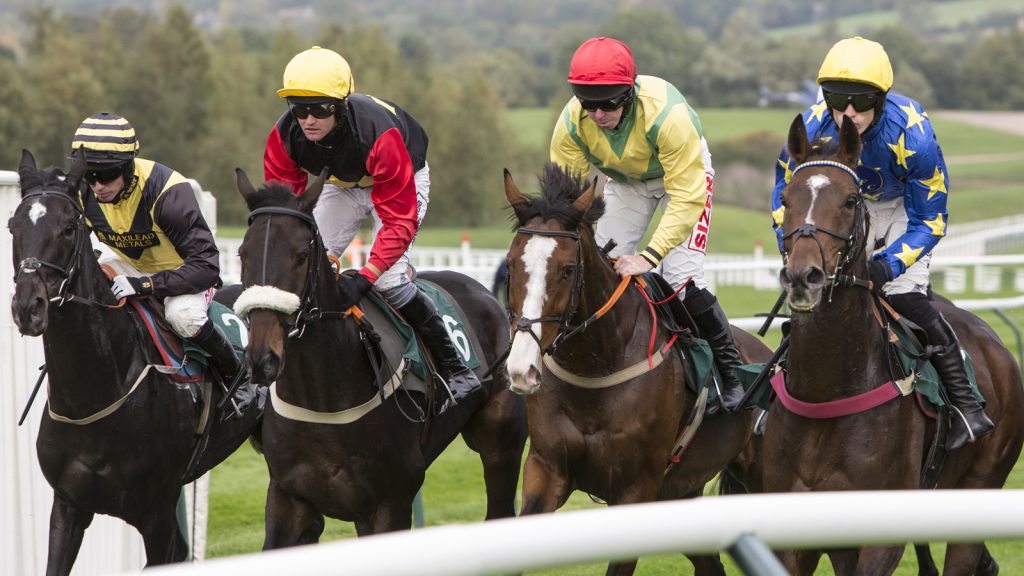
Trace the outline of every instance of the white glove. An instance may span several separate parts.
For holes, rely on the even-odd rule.
[[[113,293],[116,298],[120,299],[135,295],[145,295],[152,294],[152,281],[148,276],[144,277],[128,277],[124,275],[118,275],[113,280],[111,288]]]

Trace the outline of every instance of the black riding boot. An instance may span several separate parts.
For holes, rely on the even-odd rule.
[[[245,366],[236,355],[228,337],[218,325],[208,319],[197,334],[188,339],[210,355],[210,362],[220,375],[225,386],[230,390],[239,379],[233,395],[233,402],[239,413],[244,412],[256,397],[255,389],[248,381],[248,372]],[[234,410],[229,410],[226,416],[234,415]]]
[[[944,385],[953,408],[953,414],[947,444],[948,450],[955,450],[991,432],[995,426],[985,413],[983,405],[976,398],[970,384],[960,346],[955,333],[941,315],[923,327],[932,345],[941,346],[945,351],[932,356],[931,361]]]
[[[701,337],[709,343],[717,367],[722,379],[719,397],[720,407],[727,412],[734,412],[740,409],[740,405],[744,394],[744,390],[734,371],[742,362],[737,348],[733,338],[728,320],[718,301],[714,299],[712,306],[699,314],[691,314]],[[714,406],[708,410],[708,415],[718,413],[718,406]]]
[[[423,342],[429,349],[435,361],[438,375],[446,384],[450,392],[445,389],[443,401],[438,405],[437,414],[442,414],[453,406],[482,389],[481,384],[475,373],[464,365],[459,352],[455,347],[442,320],[438,315],[435,305],[426,294],[418,290],[416,297],[398,310],[420,335]]]

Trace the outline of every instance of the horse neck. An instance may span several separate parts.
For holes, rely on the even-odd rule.
[[[288,399],[310,409],[338,410],[340,405],[365,401],[369,389],[358,385],[363,382],[372,382],[374,377],[354,318],[322,318],[308,322],[301,337],[287,338],[285,344],[285,365],[280,383],[286,386]],[[326,259],[321,265],[316,298],[318,306],[325,312],[339,312],[340,302],[333,273]]]
[[[133,321],[126,309],[114,309],[71,301],[59,306],[53,301],[48,306],[48,325],[43,337],[49,385],[54,393],[49,401],[59,413],[63,407],[74,406],[73,413],[85,413],[92,407],[101,408],[110,403],[113,395],[127,390],[145,363],[145,347],[149,344],[141,339]],[[66,293],[105,304],[115,304],[109,282],[90,250],[85,250],[79,258],[77,271]],[[110,393],[105,393],[97,387],[109,387]]]
[[[872,296],[868,290],[855,287],[836,288],[830,302],[826,291],[822,304],[812,313],[792,315],[787,380],[787,386],[794,395],[804,401],[822,401],[833,400],[872,389],[886,381],[889,376],[886,366],[884,335],[872,310]]]

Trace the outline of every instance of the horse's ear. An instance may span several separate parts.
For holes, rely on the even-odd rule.
[[[840,131],[840,138],[839,149],[842,160],[845,164],[855,168],[858,162],[862,148],[862,144],[860,135],[853,121],[848,117],[844,115]]]
[[[588,187],[573,203],[573,207],[579,211],[581,215],[585,215],[591,206],[595,195],[597,180],[596,175]]]
[[[252,196],[256,194],[256,190],[251,183],[246,174],[240,167],[236,167],[235,171],[236,175],[236,187],[242,197],[248,205]]]
[[[798,114],[795,118],[790,127],[787,143],[787,148],[790,156],[798,165],[802,164],[807,155],[809,147],[808,139],[805,125],[802,116]]]
[[[311,214],[323,190],[328,174],[328,168],[324,167],[320,174],[313,183],[308,186],[299,199],[299,203],[300,209],[307,213]]]
[[[522,207],[527,205],[529,201],[521,192],[513,180],[510,171],[506,168],[504,171],[504,185],[506,198],[510,206],[517,215]]]
[[[67,186],[67,191],[74,196],[79,187],[87,168],[85,153],[81,147],[72,151],[72,163],[71,168],[65,179]]]
[[[39,176],[34,156],[26,149],[22,149],[22,157],[18,169],[21,191],[23,196],[29,190],[37,187],[42,184],[42,180]]]

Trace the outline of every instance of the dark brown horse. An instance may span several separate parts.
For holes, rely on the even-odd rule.
[[[843,121],[838,142],[809,143],[802,118],[796,117],[789,132],[788,150],[798,165],[784,194],[785,266],[780,275],[793,313],[785,388],[788,395],[801,402],[817,404],[857,397],[894,380],[885,348],[886,333],[873,311],[874,299],[864,284],[850,277],[866,278],[871,246],[867,246],[869,224],[855,171],[862,146],[853,122]],[[764,442],[765,459],[764,482],[766,491],[885,490],[918,488],[922,482],[922,467],[936,427],[918,408],[913,395],[904,395],[859,413],[819,418],[802,417],[776,404],[771,411]],[[986,413],[997,425],[994,433],[949,454],[937,483],[939,488],[1000,488],[1017,460],[1024,440],[1024,399],[1019,372],[1013,357],[984,321],[938,297],[934,303],[955,330],[973,361],[977,382],[987,402]],[[837,574],[890,574],[895,569],[905,548],[901,545],[826,551]],[[945,574],[974,574],[984,547],[980,544],[949,544],[944,567]],[[779,553],[788,569],[795,574],[811,574],[820,560],[821,549]]]
[[[550,163],[541,178],[541,197],[524,197],[506,171],[505,195],[515,213],[518,229],[509,249],[509,307],[518,324],[508,364],[513,390],[529,396],[527,405],[531,444],[524,470],[522,514],[552,512],[563,505],[574,489],[584,491],[613,505],[696,496],[711,478],[731,463],[750,438],[752,411],[706,418],[679,464],[667,466],[685,417],[694,409],[695,396],[687,391],[685,361],[671,350],[663,350],[670,336],[661,330],[651,339],[657,321],[636,284],[630,281],[617,299],[614,295],[622,282],[605,255],[595,243],[592,226],[604,211],[603,200],[594,196],[594,183],[584,190],[582,182]],[[764,344],[743,331],[733,330],[745,362],[766,361],[772,353]],[[724,573],[717,558],[691,557],[699,573]],[[609,565],[608,574],[633,574],[637,560]],[[601,309],[605,311],[598,319],[590,318]]]
[[[342,317],[335,278],[311,213],[325,183],[322,175],[298,198],[283,186],[270,184],[257,191],[239,169],[237,186],[253,213],[240,250],[244,288],[235,309],[249,309],[250,339],[246,354],[255,383],[274,384],[263,427],[264,450],[270,474],[266,511],[266,549],[318,541],[325,516],[354,522],[359,536],[411,528],[413,500],[423,481],[426,468],[439,450],[424,451],[423,396],[381,383],[364,347],[364,335],[355,316]],[[491,392],[486,404],[474,414],[461,432],[468,446],[481,455],[486,483],[488,519],[514,516],[515,497],[526,434],[524,401],[508,391],[508,376],[502,364],[484,384]],[[508,346],[508,321],[499,304],[482,285],[459,273],[444,272],[419,275],[451,293],[465,313],[466,324],[482,351],[480,374],[496,362]],[[378,367],[388,379],[397,360]],[[360,417],[339,418],[360,411]],[[360,407],[380,402],[373,410]],[[380,334],[387,326],[377,325]]]
[[[186,560],[187,549],[174,513],[182,485],[203,474],[236,449],[258,426],[258,410],[250,410],[251,418],[224,421],[203,411],[219,398],[214,386],[204,404],[202,390],[180,385],[156,368],[165,363],[129,306],[118,307],[108,280],[93,253],[76,191],[85,169],[84,159],[78,155],[67,178],[55,170],[38,171],[33,156],[25,150],[19,169],[23,199],[8,224],[14,240],[15,292],[11,304],[13,317],[22,335],[43,337],[49,387],[48,410],[43,414],[36,443],[40,468],[55,492],[50,520],[47,575],[69,574],[94,514],[107,514],[124,520],[142,533],[148,566]],[[189,466],[196,443],[195,434],[207,418],[212,418],[211,446],[195,468]]]

